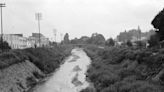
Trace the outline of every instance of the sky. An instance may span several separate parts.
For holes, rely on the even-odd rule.
[[[124,31],[136,28],[140,26],[141,30],[144,32],[148,31],[153,28],[151,24],[151,22],[155,15],[164,8],[164,0],[0,0],[0,3],[6,3],[6,7],[3,8],[3,18],[4,32],[5,34],[20,33],[24,34],[25,36],[29,36],[32,34],[30,33],[38,32],[38,27],[37,22],[35,18],[35,13],[42,13],[42,20],[40,21],[41,27],[41,33],[50,38],[51,40],[54,39],[54,33],[53,29],[57,31],[57,38],[59,42],[63,37],[65,33],[69,33],[70,40],[76,37],[87,36],[91,36],[91,34],[96,32],[104,35],[106,39],[111,37],[115,38],[119,33]]]

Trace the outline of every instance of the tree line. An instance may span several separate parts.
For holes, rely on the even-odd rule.
[[[69,35],[67,32],[64,37],[64,40],[60,43],[65,44],[91,44],[104,46],[105,45],[110,46],[114,46],[115,44],[115,43],[114,39],[110,38],[106,40],[104,36],[101,34],[97,33],[93,33],[91,36],[91,37],[86,36],[82,36],[82,37],[78,39],[79,38],[75,38],[71,40],[69,39]]]
[[[149,45],[149,47],[155,47],[164,46],[164,9],[158,13],[154,18],[151,23],[155,29],[152,29],[148,32],[142,33],[139,27],[137,28],[139,29],[133,29],[128,31],[130,32],[122,32],[117,36],[117,40],[119,41],[123,41],[125,43],[122,43],[127,45],[125,46],[132,46],[132,44],[131,40],[133,36],[134,36],[139,39],[139,35],[140,37],[140,38],[144,36],[145,37],[149,39],[146,41]],[[101,45],[112,46],[116,45],[115,42],[116,41],[112,38],[108,38],[110,39],[105,40],[105,38],[102,34],[96,33],[94,33],[90,36],[92,37],[84,36],[80,37],[82,38],[75,38],[71,40],[69,39],[69,35],[67,32],[64,37],[64,40],[60,43],[65,44],[90,44]],[[137,41],[136,44],[139,45],[143,45],[143,42],[141,41]]]

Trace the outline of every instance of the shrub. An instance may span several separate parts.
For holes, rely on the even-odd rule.
[[[62,61],[68,54],[69,52],[70,54],[70,49],[69,51],[65,51],[65,49],[61,47],[57,47],[53,48],[40,48],[32,49],[34,48],[25,49],[24,51],[29,58],[31,62],[35,64],[40,69],[45,73],[48,74],[46,73],[50,73],[52,72],[57,68],[58,68]]]
[[[24,54],[24,53],[19,52],[21,51],[8,51],[10,52],[5,52],[0,54],[0,69],[6,68],[7,67],[13,64],[19,63],[25,61],[23,60],[27,58]]]
[[[127,48],[119,47],[112,47],[101,49],[98,48],[94,46],[90,46],[86,48],[85,49],[85,50],[92,60],[92,64],[88,71],[88,77],[94,85],[96,89],[97,92],[162,92],[162,87],[163,84],[158,83],[154,83],[151,79],[156,75],[157,75],[162,68],[163,68],[162,64],[164,64],[163,60],[164,58],[164,54],[162,50],[150,49]],[[160,79],[163,80],[163,74]]]
[[[33,63],[46,74],[49,73],[53,72],[56,68],[58,68],[64,58],[70,54],[72,47],[73,46],[55,46],[57,47],[49,48],[29,48],[22,50],[12,50],[8,52],[1,53],[0,56],[0,69],[6,68],[7,67],[13,64],[20,63],[20,62],[24,62],[25,60],[29,60]]]

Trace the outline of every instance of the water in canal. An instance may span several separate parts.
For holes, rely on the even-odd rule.
[[[89,84],[86,80],[86,75],[85,75],[87,71],[89,64],[90,66],[91,61],[89,57],[86,54],[81,48],[76,48],[72,50],[72,55],[68,57],[65,61],[65,63],[60,66],[60,67],[53,75],[49,80],[42,85],[37,88],[34,92],[81,92],[79,91],[89,86]]]

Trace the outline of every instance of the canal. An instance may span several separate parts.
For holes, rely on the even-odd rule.
[[[86,73],[89,66],[91,62],[90,58],[87,55],[84,51],[84,50],[80,48],[77,48],[73,49],[71,53],[72,53],[67,59],[66,57],[64,64],[62,64],[58,70],[43,84],[37,87],[34,92],[79,92],[83,89],[84,89],[89,86],[89,84],[86,80]]]

